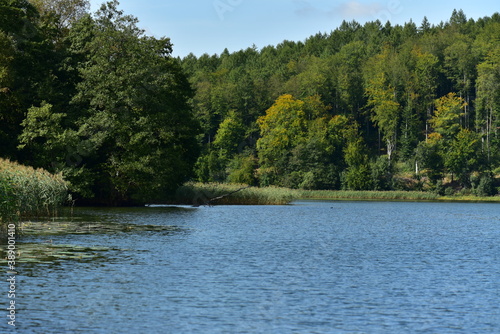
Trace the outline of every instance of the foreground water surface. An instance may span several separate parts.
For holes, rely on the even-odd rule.
[[[27,235],[17,242],[35,247],[24,252],[27,260],[17,266],[17,331],[21,333],[500,333],[500,204],[484,204],[369,202],[314,202],[310,201],[286,206],[225,206],[190,208],[149,207],[130,209],[76,209],[71,219],[63,219],[47,228],[79,226],[70,234],[56,233],[40,236]],[[51,253],[42,256],[37,247],[50,247]],[[5,316],[0,330],[9,328]],[[114,226],[108,230],[101,230],[104,225]],[[1,304],[8,302],[6,295]]]

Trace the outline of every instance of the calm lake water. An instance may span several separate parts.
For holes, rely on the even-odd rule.
[[[76,209],[72,223],[88,222],[89,233],[23,238],[19,243],[47,242],[51,240],[53,245],[77,245],[94,249],[93,257],[20,264],[17,286],[17,329],[19,333],[352,333],[500,333],[500,204],[484,204],[369,202],[314,202],[310,201],[286,206],[228,206],[189,208],[150,207],[131,209]],[[92,233],[92,221],[124,225],[123,231]],[[128,230],[131,225],[171,226],[176,228],[162,230]],[[5,316],[0,330],[7,329]]]

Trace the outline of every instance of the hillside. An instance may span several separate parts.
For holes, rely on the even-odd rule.
[[[345,22],[331,33],[312,36],[303,42],[288,41],[259,50],[251,48],[230,54],[226,51],[219,55],[188,56],[182,59],[182,65],[196,91],[192,106],[203,127],[203,153],[195,166],[199,181],[226,181],[309,189],[414,189],[439,190],[443,182],[473,191],[482,182],[489,185],[485,193],[492,194],[497,192],[491,187],[493,172],[499,167],[498,132],[500,104],[500,17],[498,13],[476,21],[467,19],[463,11],[454,11],[448,22],[432,26],[425,18],[419,27],[411,21],[402,26],[375,21],[361,25],[356,22]]]

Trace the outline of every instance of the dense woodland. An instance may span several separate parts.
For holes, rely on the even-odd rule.
[[[137,19],[120,12],[117,1],[104,4],[98,12],[90,14],[87,0],[0,0],[0,156],[63,174],[76,197],[87,202],[114,204],[165,200],[178,186],[188,180],[239,183],[262,186],[272,185],[303,189],[397,190],[424,190],[442,193],[457,191],[487,195],[496,195],[495,175],[500,174],[500,13],[474,21],[460,11],[454,10],[449,21],[434,26],[425,19],[420,25],[410,22],[402,26],[377,21],[364,24],[345,22],[330,33],[320,33],[301,42],[285,41],[278,45],[198,57],[190,55],[181,59],[173,57],[170,39],[149,37],[139,28]]]
[[[203,127],[203,152],[196,165],[196,174],[200,181],[237,182],[264,186],[275,185],[293,188],[316,189],[388,190],[395,189],[446,191],[443,184],[450,185],[449,192],[459,189],[484,195],[495,195],[494,177],[500,164],[498,131],[500,111],[500,14],[476,20],[468,19],[462,11],[454,10],[448,22],[432,25],[425,18],[419,26],[411,21],[403,26],[376,21],[361,25],[356,22],[345,22],[331,33],[314,35],[303,42],[286,41],[276,46],[269,46],[259,50],[255,47],[230,54],[227,50],[218,55],[189,56],[182,59],[182,65],[196,92],[192,102],[193,108]]]
[[[189,104],[193,92],[178,60],[171,56],[172,46],[168,38],[159,39],[147,36],[137,25],[137,19],[121,12],[116,1],[105,4],[93,15],[88,15],[88,3],[84,0],[0,0],[0,116],[2,124],[0,131],[1,148],[0,155],[30,165],[61,173],[70,183],[72,192],[77,199],[106,204],[119,204],[160,200],[192,176],[192,168],[198,157],[200,128]]]

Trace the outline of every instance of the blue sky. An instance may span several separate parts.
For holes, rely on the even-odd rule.
[[[500,11],[498,0],[457,0],[453,1],[405,0],[223,0],[120,0],[120,8],[126,13],[137,17],[141,28],[146,30],[147,34],[159,37],[165,36],[170,37],[174,46],[174,56],[185,56],[191,52],[198,56],[204,53],[219,54],[226,48],[231,52],[250,47],[255,44],[259,49],[268,45],[276,45],[284,40],[303,41],[308,37],[319,32],[329,32],[338,27],[343,20],[355,20],[361,23],[378,19],[385,23],[388,19],[394,24],[403,24],[411,19],[419,26],[425,15],[433,25],[449,19],[454,8],[462,9],[468,18],[477,18],[491,15]],[[93,13],[105,1],[91,0]]]

